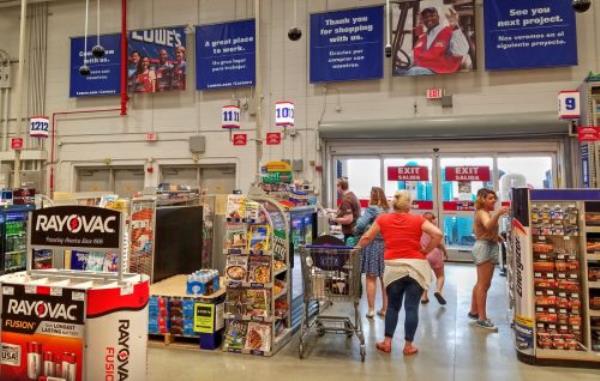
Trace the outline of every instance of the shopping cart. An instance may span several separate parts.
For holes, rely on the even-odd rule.
[[[359,305],[361,294],[360,249],[345,246],[323,245],[308,245],[301,248],[301,264],[304,283],[304,292],[305,312],[301,326],[299,350],[299,357],[304,359],[307,335],[314,326],[319,337],[327,333],[345,334],[349,338],[356,335],[360,343],[361,362],[365,360],[366,352],[365,342],[359,310]],[[354,318],[347,316],[333,316],[322,314],[335,302],[349,302],[353,304],[354,310]],[[309,312],[316,301],[319,307],[317,313],[314,317],[310,317]]]

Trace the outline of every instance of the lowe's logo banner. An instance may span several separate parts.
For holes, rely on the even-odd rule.
[[[485,26],[485,57],[487,70],[508,69],[519,69],[578,65],[577,49],[576,22],[571,0],[486,0],[484,4]]]
[[[383,6],[360,8],[348,10],[314,14],[310,15],[310,83],[320,82],[374,79],[383,78],[383,58],[384,52],[383,35]]]

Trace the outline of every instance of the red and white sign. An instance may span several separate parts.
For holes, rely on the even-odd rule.
[[[490,168],[482,166],[458,166],[454,167],[445,167],[445,181],[478,181],[485,182],[490,181],[491,177]]]
[[[281,102],[276,102],[275,107],[275,122],[276,126],[287,127],[293,127],[295,123],[294,114],[295,108],[294,103],[287,101],[279,101]]]
[[[575,90],[570,90],[568,91],[561,91],[558,96],[558,111],[560,119],[576,119],[580,117],[580,93]]]
[[[426,90],[426,99],[431,100],[437,100],[442,98],[443,96],[444,90],[441,88],[430,88]]]
[[[30,119],[29,133],[31,137],[40,138],[48,138],[49,134],[49,118],[45,116],[35,116]]]
[[[232,137],[233,145],[236,146],[243,146],[247,145],[247,134],[233,134],[233,139]]]
[[[591,142],[600,141],[600,126],[581,126],[579,127],[578,128],[578,138],[579,142]]]
[[[240,129],[240,107],[233,105],[227,105],[222,108],[222,129]]]
[[[267,133],[266,136],[266,144],[269,145],[277,145],[281,144],[281,133],[277,132],[273,132],[275,133]]]
[[[22,150],[23,148],[23,139],[21,138],[11,138],[11,149],[16,150]]]
[[[412,204],[412,209],[417,210],[433,210],[433,201],[421,200],[414,200]]]
[[[444,201],[443,204],[443,210],[446,211],[474,211],[475,209],[474,202],[472,201]]]
[[[396,167],[388,167],[387,172],[388,181],[429,181],[429,171],[428,167],[422,166],[400,166]]]
[[[145,135],[145,140],[149,142],[154,142],[158,140],[158,137],[156,132],[147,132]]]

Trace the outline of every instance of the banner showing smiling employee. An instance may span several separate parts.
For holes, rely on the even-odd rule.
[[[128,42],[128,92],[149,93],[177,90],[185,90],[186,86],[186,36],[183,27],[166,27],[160,28],[130,31]]]
[[[414,76],[444,74],[450,74],[463,71],[473,71],[476,67],[476,46],[474,0],[425,0],[412,2],[392,2],[392,55],[393,63],[392,68],[394,76]]]

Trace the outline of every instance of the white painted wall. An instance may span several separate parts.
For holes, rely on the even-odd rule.
[[[263,40],[264,108],[265,132],[275,131],[272,106],[276,100],[289,99],[296,103],[296,120],[298,135],[293,139],[288,137],[281,146],[265,146],[264,161],[275,159],[305,159],[304,179],[319,181],[319,175],[307,163],[318,160],[316,130],[320,120],[339,121],[482,114],[517,113],[536,111],[555,112],[557,91],[575,88],[590,70],[600,71],[600,30],[593,24],[600,24],[600,7],[595,5],[588,13],[577,16],[578,26],[579,65],[575,67],[524,71],[488,72],[483,71],[483,8],[478,0],[478,56],[479,68],[476,72],[445,76],[418,78],[391,78],[390,60],[386,60],[385,78],[381,80],[314,85],[308,83],[308,14],[333,9],[380,4],[382,0],[297,0],[299,25],[304,33],[300,41],[292,42],[287,39],[287,31],[293,24],[293,0],[262,0],[261,36]],[[188,149],[188,136],[199,133],[207,136],[207,152],[196,159],[198,163],[236,163],[238,186],[246,190],[254,177],[255,149],[252,140],[247,147],[232,147],[227,133],[220,130],[220,108],[232,98],[252,97],[250,89],[201,92],[195,91],[195,80],[193,34],[188,39],[188,91],[177,93],[132,96],[128,117],[119,117],[117,113],[98,116],[60,117],[57,128],[59,139],[57,177],[57,191],[74,190],[74,165],[101,165],[110,159],[112,165],[144,164],[152,158],[155,168],[154,175],[147,175],[146,184],[150,185],[158,183],[158,166],[162,164],[192,164],[194,160]],[[84,1],[59,1],[51,2],[49,22],[47,113],[119,106],[119,97],[69,99],[69,37],[83,35]],[[253,0],[129,0],[129,29],[188,24],[195,25],[253,17]],[[16,57],[18,49],[18,8],[0,9],[0,47]],[[103,0],[102,33],[118,32],[120,27],[120,0]],[[443,87],[454,96],[454,107],[446,110],[425,100],[425,88]],[[254,120],[246,112],[242,116],[242,129],[254,138]],[[144,141],[144,132],[156,131],[160,141],[151,144]],[[11,117],[15,115],[13,105]]]

